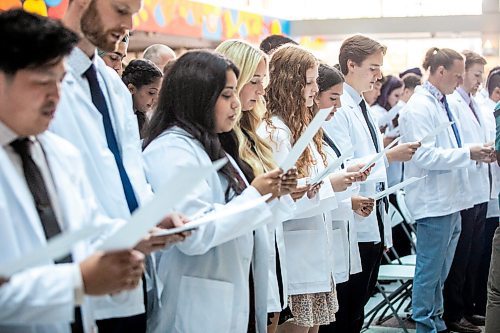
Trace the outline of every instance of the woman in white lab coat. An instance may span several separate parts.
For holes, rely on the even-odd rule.
[[[177,209],[189,216],[198,211],[217,209],[223,206],[235,206],[268,193],[276,194],[280,184],[280,169],[255,177],[250,186],[244,178],[253,174],[251,169],[238,156],[238,142],[232,130],[238,116],[240,105],[236,90],[239,71],[234,64],[222,56],[206,51],[196,51],[187,53],[178,59],[171,69],[161,88],[158,107],[145,134],[144,151],[147,178],[154,190],[162,187],[176,170],[187,165],[209,165],[215,160],[226,157],[230,160],[219,172],[215,172]],[[151,314],[148,328],[149,332],[174,332],[191,333],[202,332],[243,333],[249,330],[261,333],[266,331],[267,260],[252,261],[253,256],[267,258],[267,238],[265,223],[272,221],[269,204],[263,203],[253,210],[233,215],[202,226],[186,241],[163,252],[158,259],[158,274],[164,286],[161,296],[161,303]]]
[[[333,280],[333,268],[331,248],[331,219],[328,212],[337,206],[331,183],[325,182],[316,194],[311,190],[308,195],[296,202],[298,211],[296,217],[283,225],[286,250],[286,260],[288,280],[289,304],[293,318],[280,327],[286,332],[317,332],[319,325],[327,324],[335,320],[335,313],[338,309]],[[318,62],[311,53],[295,45],[285,45],[276,50],[271,57],[270,66],[270,83],[266,90],[266,95],[268,111],[258,133],[271,145],[276,162],[282,162],[290,150],[294,142],[298,139],[312,119],[311,109],[317,90]],[[326,156],[323,151],[322,142],[322,133],[321,129],[296,163],[299,176],[304,178],[313,176],[325,168]],[[307,210],[307,206],[315,208]]]
[[[374,205],[373,199],[359,196],[359,186],[355,184],[346,188],[343,178],[360,169],[364,164],[351,164],[347,161],[342,164],[337,172],[329,176],[338,202],[338,208],[331,211],[332,225],[332,251],[334,258],[334,275],[339,305],[338,317],[349,311],[349,294],[347,285],[349,280],[349,276],[361,272],[361,261],[357,239],[356,224],[353,213],[366,217],[372,212]],[[319,93],[315,99],[315,110],[331,108],[331,112],[325,121],[330,121],[341,104],[340,97],[343,93],[344,76],[340,71],[325,64],[320,64],[318,82]],[[324,132],[323,137],[324,150],[329,164],[336,160],[342,153],[343,147],[339,147],[331,136]],[[327,326],[320,328],[320,332],[335,331],[336,323],[334,322]],[[361,181],[365,180],[371,169],[371,167],[360,177],[355,180]]]
[[[263,99],[264,89],[268,81],[268,59],[267,55],[250,44],[240,40],[229,40],[220,44],[215,51],[224,55],[234,62],[240,70],[237,89],[242,107],[242,111],[234,129],[239,141],[239,152],[241,159],[250,165],[254,174],[258,175],[276,168],[271,148],[263,139],[258,136],[257,131],[265,111],[265,103]],[[292,169],[285,176],[287,180],[282,180],[280,204],[275,207],[277,211],[273,213],[274,223],[268,224],[269,248],[269,260],[268,303],[269,323],[268,332],[275,332],[278,322],[279,314],[287,305],[287,275],[285,263],[285,250],[282,222],[292,217],[295,206],[292,198],[286,194],[295,189],[297,176],[296,169]]]

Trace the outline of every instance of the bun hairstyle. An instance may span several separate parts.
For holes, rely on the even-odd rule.
[[[456,51],[451,49],[447,48],[440,49],[436,47],[431,47],[426,53],[422,66],[425,70],[429,70],[430,74],[434,74],[439,67],[442,66],[446,69],[449,69],[453,64],[455,60],[459,60],[463,61],[464,60],[462,55]]]

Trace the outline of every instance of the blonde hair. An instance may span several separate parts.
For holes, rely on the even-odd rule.
[[[306,107],[303,95],[303,91],[306,87],[306,74],[307,70],[316,66],[318,62],[314,55],[301,47],[289,44],[286,44],[277,49],[272,55],[270,63],[270,83],[266,90],[267,106],[268,112],[264,117],[267,123],[268,127],[273,128],[270,118],[277,115],[287,126],[290,130],[292,135],[292,142],[296,142],[302,134],[314,116],[312,108]],[[309,167],[317,163],[313,157],[309,146],[301,156],[296,164],[299,176],[309,176]],[[326,166],[326,156],[322,149],[323,131],[320,129],[313,139],[317,149],[321,155],[324,163]]]
[[[266,111],[264,98],[260,98],[252,110],[245,110],[239,113],[237,123],[234,130],[238,139],[239,145],[238,149],[240,158],[251,167],[255,176],[256,176],[274,169],[276,165],[273,159],[271,147],[257,135],[257,130]],[[217,47],[215,51],[225,56],[233,62],[240,70],[240,74],[236,88],[239,95],[244,86],[251,81],[255,73],[260,62],[264,60],[267,68],[268,60],[267,56],[262,51],[243,41],[239,40],[228,40],[223,42]],[[268,78],[266,77],[263,85],[267,85]]]

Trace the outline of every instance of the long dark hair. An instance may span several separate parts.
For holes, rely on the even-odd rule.
[[[390,94],[395,90],[404,86],[402,80],[394,76],[390,75],[389,75],[384,78],[386,79],[382,85],[380,95],[377,99],[376,103],[388,111],[392,108],[388,101]]]
[[[226,157],[226,152],[233,157],[249,180],[254,178],[247,165],[240,160],[238,154],[238,141],[233,131],[219,134],[215,133],[215,104],[226,84],[226,71],[232,71],[239,77],[239,70],[231,61],[220,55],[209,51],[192,51],[186,53],[177,60],[165,78],[160,91],[157,109],[145,131],[145,136],[143,145],[144,149],[156,138],[169,128],[177,126],[183,129],[200,142],[212,161]],[[245,187],[232,164],[228,162],[220,171],[227,180],[229,185],[226,191],[226,201],[230,200],[231,189],[237,194],[241,193]]]

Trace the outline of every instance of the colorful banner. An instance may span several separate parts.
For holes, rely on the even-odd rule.
[[[154,32],[170,35],[199,38],[217,41],[234,38],[242,39],[256,43],[271,34],[279,34],[288,35],[290,30],[290,21],[264,16],[258,14],[220,7],[187,0],[145,0],[143,7],[138,14],[134,16],[134,29],[139,31]],[[0,10],[23,6],[25,10],[49,17],[60,18],[68,6],[68,0],[1,0],[0,5]]]
[[[173,35],[194,37],[218,41],[233,38],[240,38],[256,43],[270,34],[289,34],[289,21],[263,16],[258,14],[231,9],[185,0],[145,0],[143,8],[134,19],[134,25],[137,30],[157,32]]]

